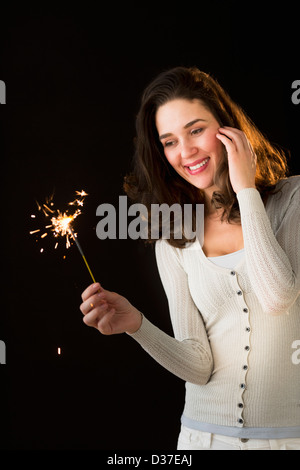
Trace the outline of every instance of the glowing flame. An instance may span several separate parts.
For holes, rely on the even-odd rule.
[[[54,208],[53,197],[47,198],[46,202],[41,205],[37,202],[38,210],[43,212],[46,217],[51,217],[51,224],[46,225],[44,228],[53,232],[54,237],[66,237],[66,248],[69,248],[71,246],[70,237],[75,235],[71,227],[71,224],[77,216],[81,214],[81,209],[78,207],[82,207],[84,202],[84,198],[88,195],[84,190],[80,191],[76,191],[76,196],[80,196],[73,201],[68,203],[69,206],[77,206],[77,209],[70,215],[67,209],[64,213]],[[45,238],[48,234],[48,232],[43,230],[43,232],[40,236],[41,239]],[[36,234],[42,231],[42,229],[36,229],[30,232],[30,234]],[[55,250],[57,247],[59,242],[55,242]],[[35,215],[31,215],[32,219],[36,217]],[[39,251],[43,252],[45,250],[42,249]]]

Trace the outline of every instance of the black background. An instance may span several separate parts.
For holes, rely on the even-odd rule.
[[[204,3],[132,2],[109,4],[102,3],[54,6],[11,4],[10,10],[1,6],[1,50],[0,79],[6,82],[7,104],[0,107],[1,165],[1,236],[2,302],[0,321],[0,339],[6,342],[7,364],[0,368],[1,392],[1,449],[89,449],[102,450],[175,449],[184,401],[184,383],[155,363],[134,340],[125,335],[106,337],[84,325],[79,307],[81,292],[92,282],[76,246],[67,251],[62,246],[54,252],[52,239],[38,244],[28,232],[36,227],[30,215],[36,211],[36,200],[42,201],[54,191],[57,207],[73,199],[75,190],[85,189],[88,193],[83,212],[74,225],[83,249],[96,278],[107,288],[123,294],[152,321],[165,331],[171,333],[167,302],[158,276],[153,249],[133,240],[99,240],[96,235],[96,207],[103,202],[112,203],[117,209],[124,175],[130,171],[135,131],[135,119],[144,87],[161,71],[177,65],[196,66],[213,75],[270,139],[291,152],[289,164],[292,174],[300,173],[299,117],[300,107],[291,103],[292,81],[300,79],[299,60],[299,12],[293,3],[217,1]],[[57,354],[57,347],[62,347],[62,355]]]

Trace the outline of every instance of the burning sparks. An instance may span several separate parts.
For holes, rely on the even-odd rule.
[[[51,230],[55,238],[56,237],[66,237],[66,248],[68,249],[71,245],[70,237],[74,240],[93,281],[96,282],[92,272],[88,264],[84,254],[77,238],[77,234],[75,234],[71,225],[75,218],[82,213],[80,207],[82,207],[86,196],[88,195],[84,190],[80,191],[76,191],[76,196],[79,196],[75,200],[68,203],[69,206],[75,206],[75,209],[71,215],[67,209],[64,213],[54,208],[53,197],[47,198],[46,202],[41,206],[37,201],[38,210],[44,213],[45,217],[50,218],[51,224],[44,225],[44,229],[37,229],[30,232],[30,234],[38,234],[42,231],[43,233],[39,236],[43,240],[48,234],[47,230]],[[56,242],[54,248],[58,248],[58,242]],[[36,218],[36,215],[31,215],[31,218]],[[41,247],[40,251],[41,253],[45,250]],[[63,255],[63,259],[67,258]]]
[[[75,206],[76,209],[70,214],[68,209],[64,212],[54,208],[53,197],[47,198],[44,204],[40,205],[37,201],[38,210],[44,214],[46,218],[50,218],[51,224],[44,225],[44,229],[37,229],[30,231],[30,235],[42,232],[39,238],[44,239],[48,234],[47,230],[50,230],[55,237],[66,237],[66,248],[68,249],[71,245],[70,237],[74,238],[76,235],[73,231],[71,224],[81,213],[80,207],[83,206],[85,197],[88,195],[84,190],[75,192],[78,197],[74,200],[68,203],[69,206]],[[58,242],[56,242],[54,248],[58,248]],[[37,218],[34,213],[30,218]],[[44,251],[43,247],[40,252]]]

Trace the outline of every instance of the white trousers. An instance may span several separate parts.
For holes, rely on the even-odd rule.
[[[270,439],[244,439],[226,436],[195,430],[182,425],[181,426],[181,430],[179,435],[177,449],[180,450],[300,450],[300,438]]]

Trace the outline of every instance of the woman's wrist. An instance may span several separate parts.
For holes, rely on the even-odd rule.
[[[257,189],[255,185],[249,185],[239,188],[237,192],[236,193],[237,196],[241,191],[248,189]]]
[[[140,311],[136,310],[136,322],[132,325],[133,326],[127,329],[129,330],[126,330],[126,333],[131,335],[132,334],[136,333],[140,328],[142,324],[143,319],[143,315]]]

